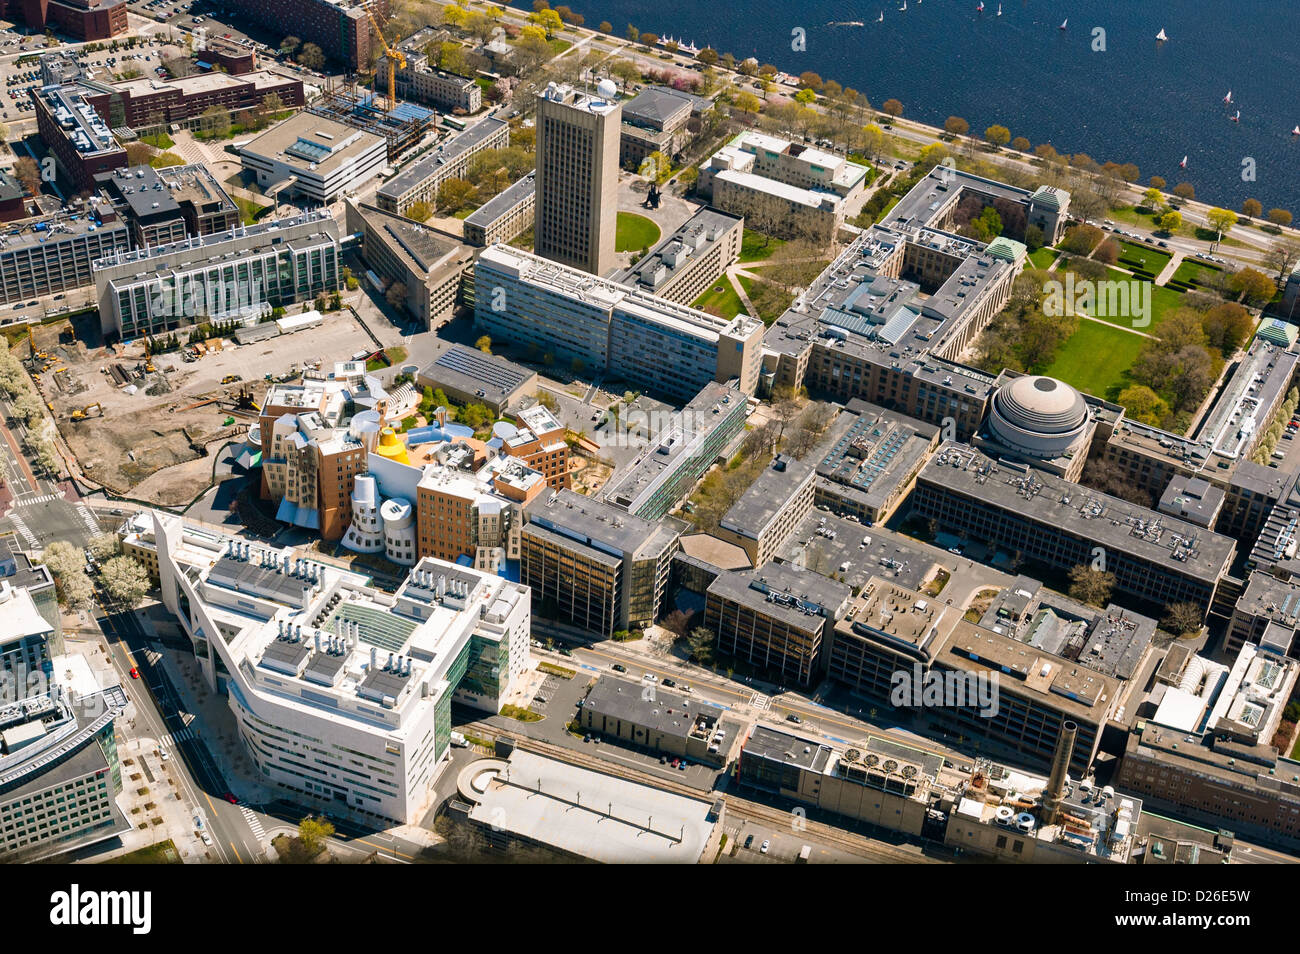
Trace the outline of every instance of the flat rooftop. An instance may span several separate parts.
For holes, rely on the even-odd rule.
[[[485,117],[439,145],[428,155],[418,160],[380,188],[378,194],[397,199],[439,172],[441,167],[470,151],[476,150],[486,140],[508,125],[507,121],[491,117]]]
[[[809,739],[787,733],[762,724],[756,724],[744,746],[744,757],[756,757],[783,764],[790,764],[803,769],[823,773],[830,767],[833,753],[831,746],[818,739]]]
[[[697,864],[715,824],[708,820],[712,803],[688,798],[515,749],[502,773],[493,772],[496,759],[479,763],[489,775],[480,777],[485,785],[469,818],[567,853],[605,863]]]
[[[720,240],[734,228],[744,222],[743,218],[706,206],[696,213],[625,272],[615,277],[618,281],[653,294],[712,252]]]
[[[535,172],[529,172],[476,210],[464,220],[467,227],[473,225],[486,228],[507,212],[513,209],[535,193]]]
[[[995,460],[959,442],[945,442],[922,470],[918,479],[1039,524],[1060,529],[1084,540],[1094,541],[1136,558],[1172,567],[1185,575],[1214,584],[1228,571],[1236,542],[1195,524],[1130,503],[1047,473]]]
[[[820,630],[828,620],[832,622],[842,613],[852,595],[850,587],[821,574],[786,563],[770,562],[759,568],[720,573],[707,590],[709,594],[750,608],[804,631]]]
[[[525,532],[534,527],[549,530],[561,537],[591,547],[617,562],[625,553],[645,556],[659,553],[674,541],[686,524],[670,517],[652,521],[641,518],[611,504],[566,489],[540,496],[526,507],[527,522]]]
[[[480,389],[503,399],[510,398],[536,376],[536,372],[503,359],[463,345],[456,344],[450,347],[420,372],[420,376],[430,380],[442,382],[463,392],[473,393]]]
[[[346,124],[303,111],[298,113],[259,136],[242,148],[241,152],[279,162],[303,173],[325,178],[385,141],[382,137],[355,128]]]
[[[787,506],[796,489],[805,486],[814,471],[812,464],[778,454],[727,511],[720,522],[721,528],[755,540],[760,539],[783,508]]]
[[[723,717],[725,710],[719,706],[657,685],[652,694],[646,693],[641,683],[602,674],[588,693],[583,707],[604,715],[655,730],[664,735],[686,739],[692,735],[699,736],[704,731],[712,732],[714,726]]]
[[[882,507],[901,481],[909,478],[919,467],[938,431],[935,426],[854,398],[838,416],[810,458],[815,459],[817,475],[835,486],[830,491],[837,495],[850,498],[871,509]]]

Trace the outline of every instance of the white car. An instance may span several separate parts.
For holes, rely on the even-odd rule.
[[[646,673],[643,677],[643,681],[653,682],[657,681],[657,676],[652,673]]]
[[[201,835],[201,839],[204,845],[210,847],[213,843],[211,838],[205,831]]]
[[[764,854],[768,853],[770,846],[770,840],[765,839],[762,843],[760,847],[760,853]]]

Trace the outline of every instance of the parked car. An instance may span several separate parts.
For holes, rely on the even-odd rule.
[[[765,839],[762,843],[760,847],[760,853],[764,854],[768,853],[770,846],[770,840]]]
[[[616,663],[611,666],[611,668],[614,672],[625,673],[627,672],[627,668],[621,664]]]

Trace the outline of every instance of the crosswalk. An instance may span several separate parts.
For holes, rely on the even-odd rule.
[[[266,833],[257,816],[252,810],[245,806],[241,805],[239,807],[249,826],[255,836],[259,842],[265,838]]]
[[[14,506],[18,508],[26,507],[59,499],[59,494],[50,493],[43,495],[15,500]]]
[[[20,534],[30,547],[34,548],[39,545],[39,540],[21,518],[15,513],[10,515],[10,520],[16,531]]]
[[[96,535],[100,533],[99,524],[91,510],[83,503],[77,503],[76,508],[83,521],[92,535]]]
[[[164,748],[171,748],[182,742],[198,737],[196,731],[192,728],[188,726],[173,733],[169,733],[162,738],[160,742]]]
[[[751,706],[757,711],[765,711],[769,709],[772,701],[770,697],[756,691],[753,691],[750,701]]]

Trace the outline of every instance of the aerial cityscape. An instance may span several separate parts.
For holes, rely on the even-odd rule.
[[[1137,904],[1164,916],[1138,866],[1288,864],[1300,859],[1300,239],[1295,229],[1300,113],[1294,54],[1229,87],[1198,60],[1216,39],[1195,4],[945,0],[877,5],[738,3],[740,23],[704,6],[451,0],[0,0],[0,855],[52,874],[51,924],[108,924],[55,865],[744,864],[1093,864],[1130,872],[1107,918]],[[1046,58],[1102,87],[1116,57],[1114,117],[1073,125],[1049,115]],[[1036,60],[1005,90],[990,88],[979,67],[918,84],[928,43]],[[1122,94],[1187,77],[1163,108],[1180,117],[1154,140]]]

